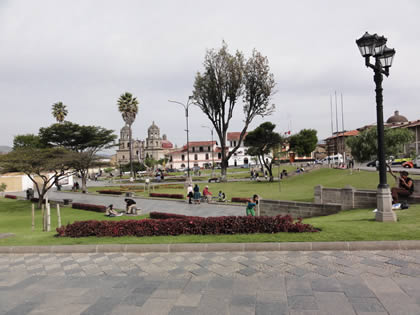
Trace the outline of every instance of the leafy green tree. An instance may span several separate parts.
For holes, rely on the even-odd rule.
[[[292,135],[289,139],[289,144],[290,150],[297,153],[302,156],[308,156],[315,150],[318,140],[317,135],[317,131],[313,129],[302,129],[298,134]]]
[[[135,119],[138,112],[138,105],[139,103],[136,97],[135,97],[130,93],[126,92],[120,96],[117,102],[119,111],[122,115],[123,119],[129,128],[129,148],[130,170],[130,176],[133,177],[134,175],[133,169],[132,150],[132,131],[131,127]]]
[[[75,159],[73,165],[82,177],[82,191],[86,193],[86,185],[89,169],[96,167],[108,166],[108,163],[102,161],[101,157],[99,156],[97,152],[114,147],[117,136],[113,134],[114,130],[110,130],[96,126],[85,126],[66,121],[66,122],[54,124],[49,127],[40,129],[39,134],[40,139],[43,144],[50,147],[63,147],[77,153],[72,157]]]
[[[13,145],[13,149],[28,148],[28,147],[35,148],[44,148],[45,146],[41,141],[39,136],[38,135],[30,134],[27,134],[23,135],[18,135],[14,137]]]
[[[246,134],[248,126],[256,116],[263,117],[272,113],[274,109],[274,105],[270,103],[274,90],[275,85],[274,76],[270,71],[268,59],[255,50],[249,59],[245,60],[242,53],[238,51],[232,55],[228,50],[227,44],[223,42],[222,47],[217,51],[213,49],[206,52],[204,63],[204,71],[196,74],[193,92],[193,100],[211,122],[218,136],[221,148],[221,170],[222,180],[226,181],[226,173],[229,159],[239,148]],[[236,105],[241,98],[243,103],[244,122],[237,145],[229,151],[226,145],[228,127]]]
[[[272,167],[275,161],[275,155],[274,153],[278,151],[278,148],[282,146],[283,140],[279,133],[274,132],[276,125],[269,122],[265,122],[252,131],[248,133],[245,139],[245,144],[248,148],[247,153],[252,156],[257,156],[261,164],[265,166],[269,174],[270,181],[273,181]]]
[[[133,169],[136,173],[141,171],[145,171],[146,170],[146,166],[143,163],[135,161],[133,163]],[[128,162],[127,164],[121,165],[121,169],[123,172],[127,172],[131,170],[130,165]]]
[[[63,148],[41,148],[26,147],[22,148],[18,148],[4,155],[0,155],[0,165],[3,172],[7,172],[13,170],[25,173],[30,178],[37,190],[39,198],[39,208],[41,205],[47,192],[60,180],[73,175],[74,162],[75,160],[74,153]]]
[[[52,114],[57,121],[58,123],[62,123],[67,115],[68,113],[68,112],[65,105],[61,102],[57,102],[52,105]]]
[[[346,144],[350,147],[352,155],[357,162],[364,162],[376,158],[378,153],[377,138],[377,127],[371,127],[361,132],[357,135],[347,139]],[[408,144],[413,141],[414,137],[413,133],[409,130],[405,128],[384,128],[384,143],[385,155],[386,157],[399,155],[404,149],[404,145]]]

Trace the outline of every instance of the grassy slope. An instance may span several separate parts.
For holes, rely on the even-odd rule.
[[[369,210],[357,210],[345,211],[335,215],[307,219],[303,221],[322,229],[322,232],[297,234],[291,233],[265,234],[204,236],[149,237],[138,238],[134,237],[108,238],[83,238],[75,239],[54,237],[56,224],[56,216],[55,209],[52,209],[52,232],[41,232],[41,226],[40,209],[36,214],[36,231],[31,232],[31,212],[29,202],[4,199],[0,199],[0,233],[16,233],[15,237],[0,239],[0,245],[47,245],[70,244],[102,244],[167,243],[195,243],[218,242],[268,242],[321,241],[343,241],[420,239],[420,205],[412,206],[409,210],[399,211],[397,213],[399,219],[398,223],[381,223],[374,221],[374,214]],[[62,222],[66,224],[75,221],[94,219],[99,220],[139,219],[145,217],[124,217],[108,218],[99,213],[67,208],[62,208]]]

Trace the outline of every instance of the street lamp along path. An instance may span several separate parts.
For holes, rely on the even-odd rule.
[[[396,221],[397,219],[395,214],[392,210],[392,199],[390,190],[387,183],[385,158],[384,141],[383,101],[383,89],[382,87],[383,75],[389,77],[389,69],[392,65],[395,49],[391,49],[385,46],[387,39],[383,36],[373,35],[366,32],[363,36],[356,41],[361,54],[365,59],[365,65],[374,70],[374,81],[376,86],[375,91],[376,91],[377,117],[378,149],[379,173],[379,177],[380,181],[378,186],[377,199],[377,205],[376,220],[384,222],[387,221]],[[370,63],[370,57],[374,58],[375,62],[374,64]]]

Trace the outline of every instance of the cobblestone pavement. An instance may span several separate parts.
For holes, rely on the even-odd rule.
[[[334,314],[357,314],[361,315],[396,314],[420,314],[420,251],[320,251],[316,252],[252,252],[240,253],[232,252],[123,254],[119,253],[87,254],[18,254],[0,255],[0,314],[187,314]]]

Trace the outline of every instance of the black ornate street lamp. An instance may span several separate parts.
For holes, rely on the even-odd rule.
[[[396,51],[385,46],[387,40],[384,36],[372,35],[367,32],[359,39],[356,42],[362,55],[365,59],[365,65],[374,70],[374,81],[376,85],[377,121],[378,147],[379,174],[380,180],[378,187],[377,200],[377,206],[376,221],[396,221],[396,216],[392,209],[392,200],[389,187],[387,183],[385,158],[384,143],[383,101],[382,87],[383,75],[389,77],[389,69],[392,64],[393,58]],[[370,57],[375,58],[375,64],[370,63]]]

